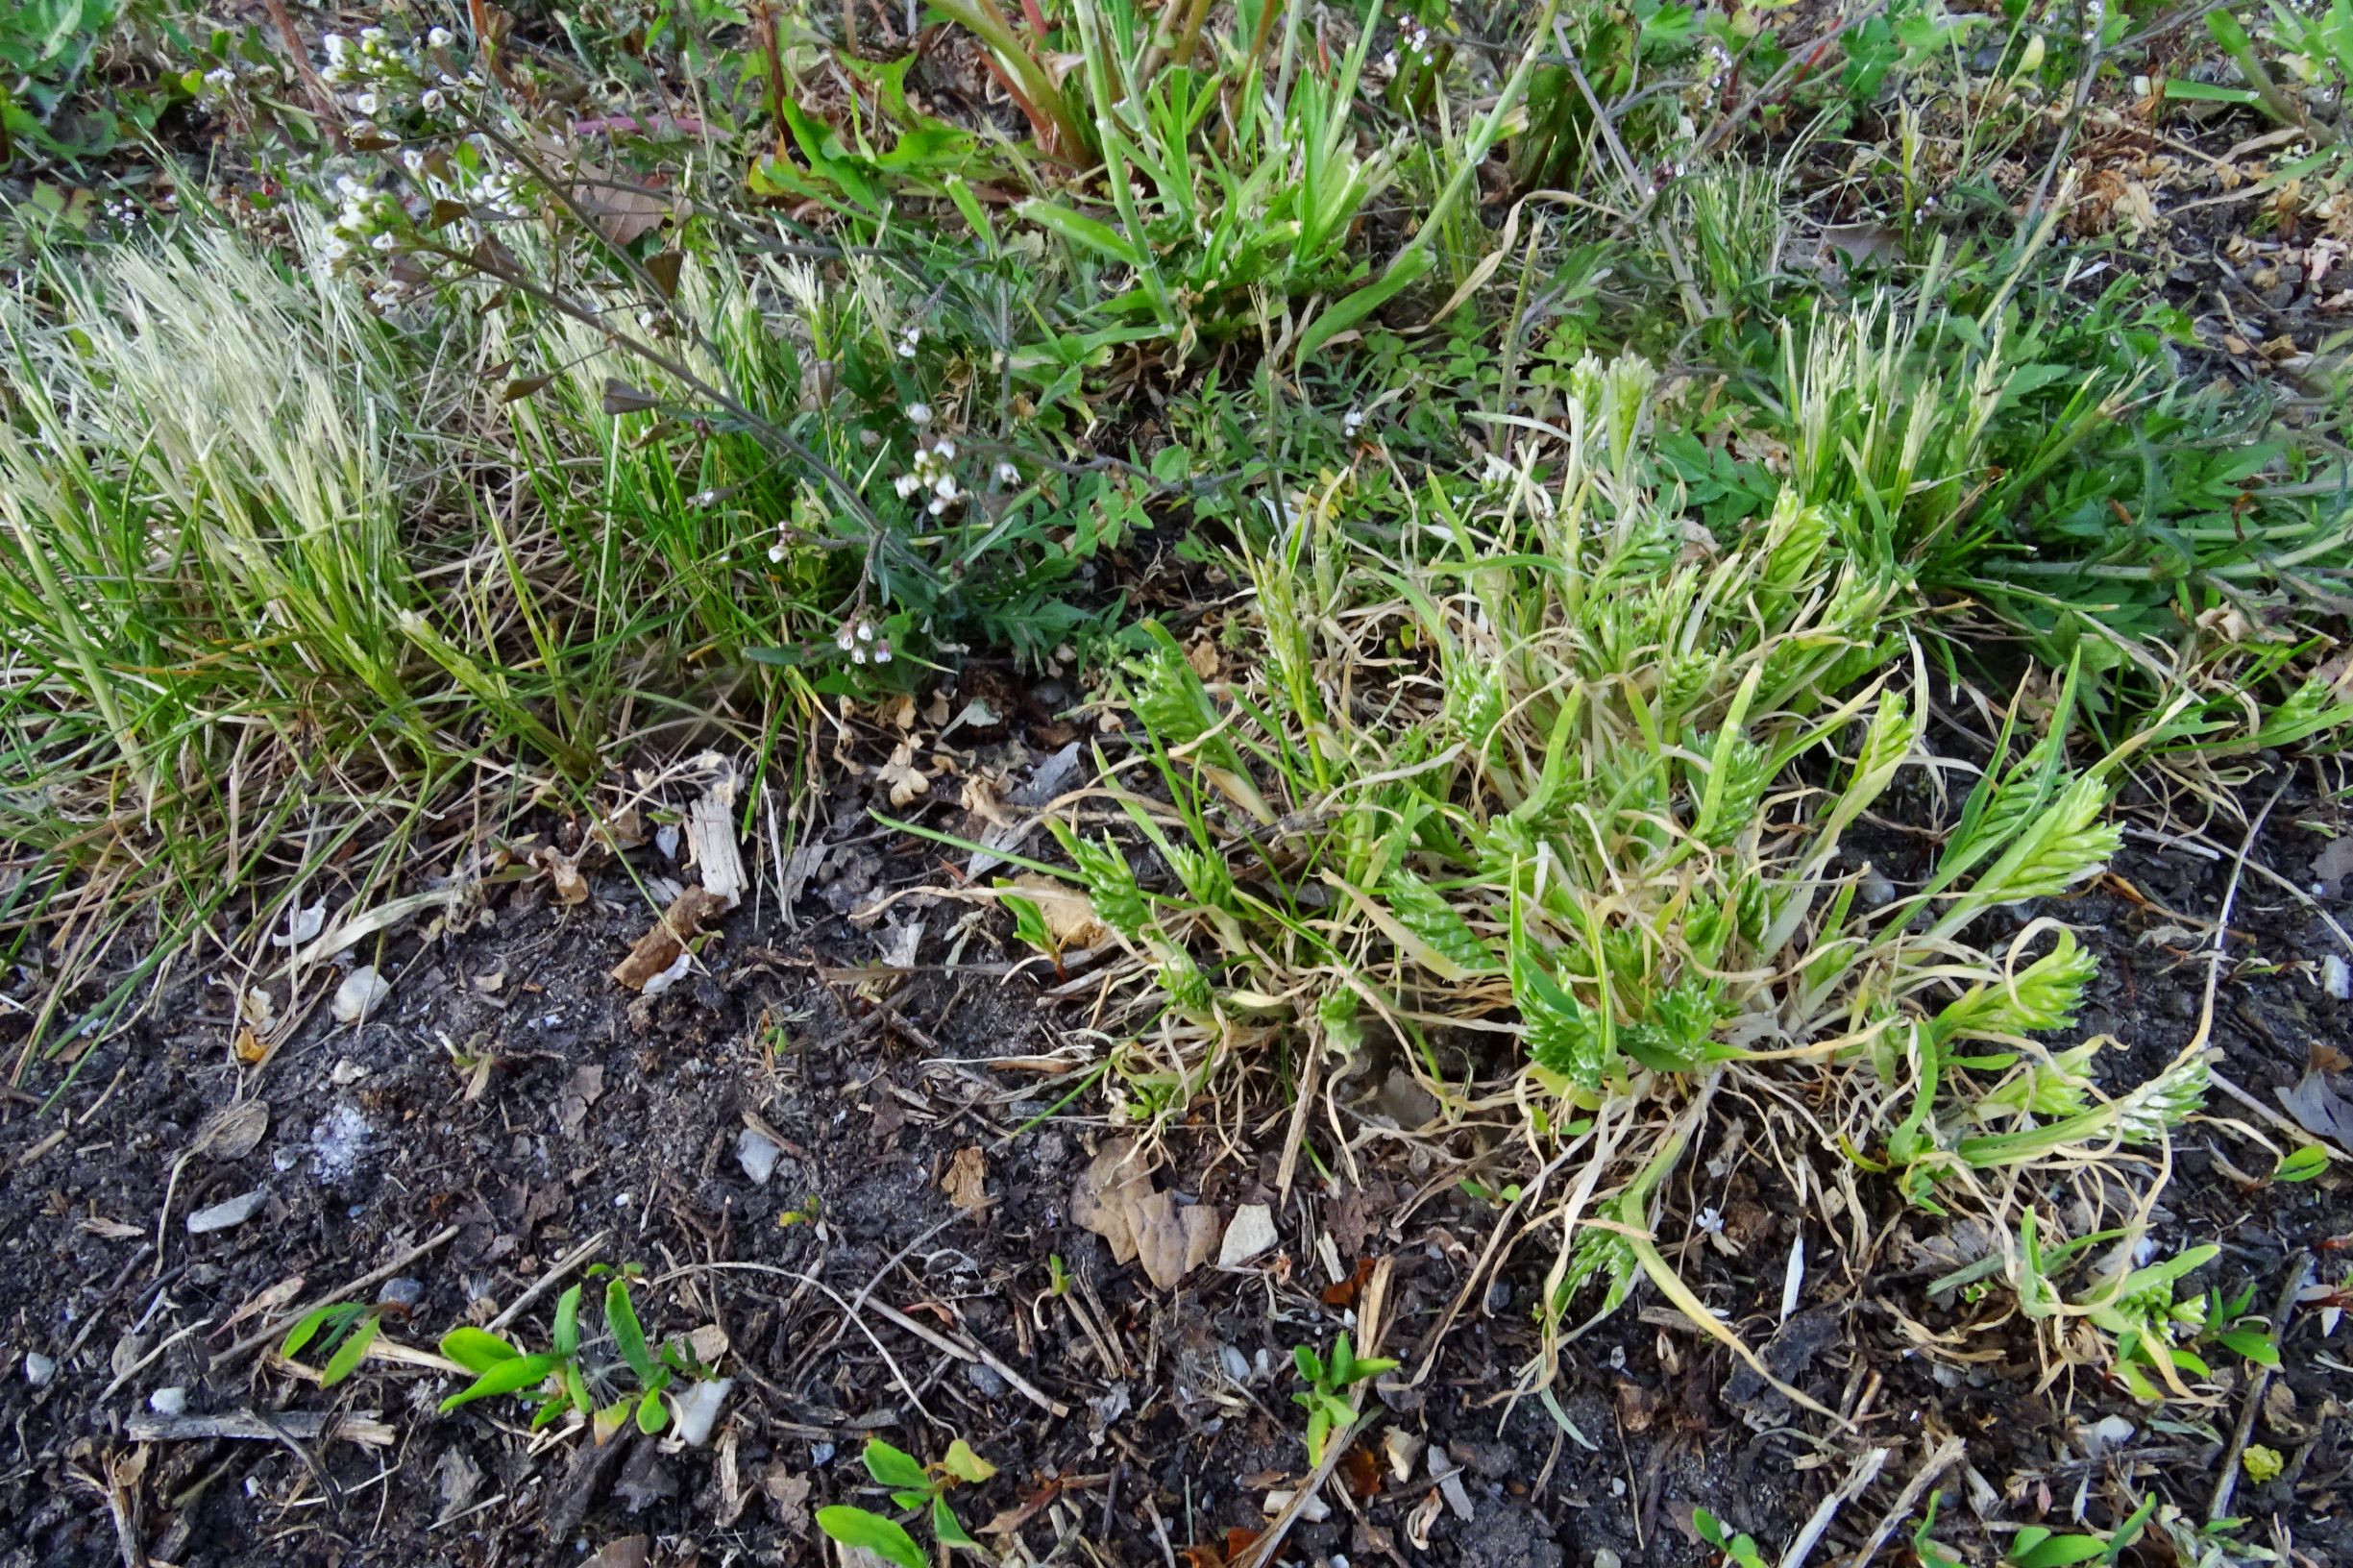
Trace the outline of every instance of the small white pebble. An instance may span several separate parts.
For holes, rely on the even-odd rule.
[[[164,1416],[177,1416],[184,1411],[188,1397],[187,1389],[183,1386],[167,1386],[156,1390],[150,1395],[148,1403],[152,1411]]]
[[[2322,987],[2329,995],[2340,1000],[2353,999],[2353,968],[2342,956],[2332,954],[2324,956],[2322,963]]]

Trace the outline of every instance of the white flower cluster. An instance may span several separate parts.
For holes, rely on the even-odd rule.
[[[425,36],[423,52],[414,45],[395,44],[383,28],[371,26],[353,37],[331,33],[323,41],[328,60],[321,77],[329,86],[349,93],[348,103],[368,129],[381,115],[413,108],[430,116],[448,108],[448,92],[461,87],[478,88],[484,85],[478,71],[458,75],[444,67],[443,56],[456,40],[449,29],[434,27]]]
[[[1386,73],[1393,75],[1398,71],[1401,61],[1407,66],[1425,65],[1432,61],[1435,49],[1429,27],[1417,17],[1409,16],[1400,23],[1394,46],[1385,54],[1381,63]]]
[[[900,333],[896,343],[896,353],[901,359],[911,359],[915,357],[921,334],[919,327],[909,325]]]
[[[388,252],[397,244],[397,230],[403,214],[399,204],[392,195],[368,185],[351,174],[338,175],[333,187],[340,205],[331,223],[323,254],[330,266],[341,269],[366,251]]]
[[[957,455],[956,444],[944,435],[926,445],[919,441],[909,472],[898,476],[894,482],[895,491],[902,502],[928,495],[926,508],[932,516],[942,516],[965,496],[951,466]]]
[[[862,665],[869,664],[883,665],[892,662],[893,653],[887,638],[881,636],[872,621],[861,615],[843,625],[835,639],[836,647],[848,655],[853,664]]]

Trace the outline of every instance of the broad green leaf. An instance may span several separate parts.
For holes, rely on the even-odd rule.
[[[624,1358],[642,1384],[652,1384],[656,1369],[650,1355],[625,1279],[616,1278],[608,1284],[605,1299],[605,1312],[607,1324]]]
[[[636,1406],[636,1423],[640,1431],[647,1435],[656,1435],[668,1427],[671,1417],[659,1390],[647,1392]]]
[[[930,1489],[930,1478],[921,1463],[904,1451],[878,1438],[869,1439],[863,1452],[863,1462],[875,1482],[887,1487],[922,1489],[927,1495]]]
[[[2227,1330],[2217,1335],[2218,1341],[2237,1355],[2265,1366],[2276,1369],[2281,1364],[2279,1353],[2267,1335],[2253,1330]]]
[[[942,1462],[942,1467],[949,1474],[964,1482],[976,1484],[987,1481],[996,1474],[996,1467],[977,1455],[963,1438],[953,1440]]]
[[[559,1297],[552,1327],[551,1345],[554,1354],[567,1359],[576,1353],[579,1343],[578,1316],[582,1286],[575,1285]]]
[[[819,1509],[816,1518],[820,1528],[828,1537],[843,1544],[870,1552],[901,1568],[928,1568],[924,1556],[904,1528],[867,1509],[846,1506],[833,1506]]]
[[[934,1533],[941,1542],[949,1546],[978,1549],[979,1545],[964,1529],[943,1498],[933,1497],[931,1504],[931,1518]]]
[[[2010,1560],[2015,1568],[2063,1568],[2067,1565],[2088,1561],[2106,1556],[2107,1546],[2103,1540],[2090,1535],[2071,1535],[2050,1536],[2025,1552],[2013,1552]]]
[[[1143,269],[1146,260],[1135,245],[1108,225],[1061,205],[1034,199],[1021,203],[1020,215],[1048,229],[1073,244],[1138,270]]]
[[[514,1357],[495,1363],[467,1388],[442,1401],[438,1409],[444,1413],[478,1399],[520,1391],[544,1380],[558,1364],[556,1358],[543,1354]]]
[[[478,1375],[485,1372],[498,1363],[513,1360],[521,1354],[515,1346],[498,1335],[473,1326],[461,1326],[447,1333],[439,1342],[440,1354]]]

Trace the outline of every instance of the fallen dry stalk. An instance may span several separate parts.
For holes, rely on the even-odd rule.
[[[127,1420],[125,1433],[135,1442],[212,1440],[216,1439],[267,1441],[341,1439],[369,1447],[388,1447],[397,1439],[397,1432],[370,1410],[338,1415],[330,1411],[297,1410],[272,1412],[267,1419],[249,1409],[222,1414],[167,1416],[142,1412]]]
[[[1880,1549],[1936,1482],[1965,1456],[1966,1443],[1958,1436],[1948,1436],[1933,1450],[1913,1476],[1892,1507],[1883,1515],[1862,1546],[1849,1560],[1849,1568],[1868,1568]]]

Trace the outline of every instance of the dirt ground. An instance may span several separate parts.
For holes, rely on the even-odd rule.
[[[1946,1482],[1948,1521],[2113,1523],[2149,1487],[2202,1518],[2245,1382],[2234,1360],[2216,1405],[2153,1418],[2085,1369],[2049,1384],[1998,1291],[1974,1307],[1925,1290],[1951,1261],[1887,1191],[1871,1191],[1869,1275],[1846,1232],[1801,1219],[1774,1164],[1744,1152],[1737,1105],[1719,1114],[1695,1178],[1723,1233],[1661,1237],[1683,1271],[1786,1379],[1850,1418],[1845,1430],[1788,1406],[1648,1293],[1564,1352],[1556,1383],[1534,1390],[1545,1244],[1517,1246],[1481,1297],[1450,1314],[1500,1215],[1464,1179],[1501,1187],[1519,1155],[1488,1131],[1402,1139],[1434,1107],[1409,1077],[1372,1062],[1341,1093],[1356,1186],[1304,1164],[1287,1194],[1276,1181],[1282,1104],[1223,1105],[1172,1130],[1160,1184],[1224,1217],[1265,1203],[1278,1231],[1269,1252],[1163,1291],[1071,1221],[1072,1183],[1108,1134],[1082,1073],[1097,1058],[1088,997],[1054,1002],[985,928],[894,969],[843,911],[940,878],[932,848],[846,824],[792,912],[740,910],[690,977],[648,1001],[607,978],[648,918],[631,879],[609,864],[570,909],[525,885],[428,942],[412,929],[384,944],[391,997],[356,1028],[318,1011],[261,1068],[236,1061],[233,976],[195,974],[86,1061],[52,1113],[19,1094],[1,1121],[0,1563],[394,1564],[821,1562],[812,1510],[861,1496],[869,1434],[934,1459],[961,1435],[999,1471],[953,1498],[966,1525],[1035,1560],[1215,1564],[1267,1522],[1266,1499],[1307,1471],[1290,1351],[1353,1327],[1375,1264],[1384,1278],[1385,1420],[1341,1463],[1331,1514],[1291,1531],[1285,1560],[1518,1565],[1707,1562],[1689,1517],[1702,1505],[1778,1552],[1866,1455],[1886,1448],[1876,1482],[1838,1510],[1813,1560],[1853,1552],[1942,1437],[1967,1445]],[[383,1339],[418,1349],[593,1262],[641,1265],[638,1304],[652,1335],[686,1335],[732,1384],[705,1445],[625,1433],[601,1449],[569,1424],[533,1435],[512,1400],[435,1413],[456,1377],[380,1354],[332,1390],[274,1355],[285,1306],[335,1299],[396,1302]],[[2284,786],[2243,874],[2213,1025],[2218,1070],[2262,1107],[2348,1036],[2353,1009],[2315,982],[2353,909],[2312,861],[2346,820],[2301,772],[2249,782],[2254,805]],[[2074,898],[2004,916],[2060,915],[2100,948],[2103,969],[2084,1031],[2118,1037],[2128,1079],[2166,1060],[2196,1027],[2210,932],[2243,843],[2219,819],[2204,837],[2136,831],[2110,874]],[[2342,1178],[2269,1185],[2266,1119],[2218,1090],[2178,1140],[2163,1234],[2223,1245],[2200,1280],[2270,1303],[2292,1265],[2341,1283],[2353,1221]],[[2316,1563],[2353,1561],[2353,1369],[2308,1306],[2251,1433],[2289,1462],[2232,1507]],[[1777,1323],[1796,1223],[1809,1259],[1801,1311]],[[250,1437],[160,1435],[177,1417],[245,1416]],[[257,1192],[244,1221],[191,1236],[189,1215]],[[545,1343],[551,1291],[516,1321],[527,1346]],[[777,1158],[762,1182],[741,1158],[748,1127]],[[1904,834],[1890,829],[1884,870],[1902,882]],[[1908,1522],[1877,1560],[1908,1561]]]

